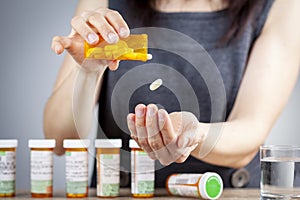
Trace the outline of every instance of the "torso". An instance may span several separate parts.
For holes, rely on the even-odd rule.
[[[267,16],[273,0],[266,0],[266,4],[257,19],[256,27],[249,24],[239,40],[230,43],[226,46],[218,47],[219,41],[228,29],[229,23],[226,9],[212,12],[156,12],[152,21],[151,27],[163,27],[186,35],[197,43],[201,44],[210,56],[213,62],[206,58],[201,60],[201,51],[190,47],[188,43],[169,41],[167,50],[150,49],[149,52],[153,54],[153,60],[147,63],[147,67],[139,66],[145,63],[130,61],[122,61],[117,72],[106,71],[99,102],[99,121],[101,128],[98,137],[123,138],[122,167],[129,170],[130,158],[128,144],[129,137],[128,130],[124,130],[126,123],[126,114],[133,111],[135,106],[140,103],[147,104],[154,103],[165,108],[168,112],[181,111],[184,107],[195,114],[201,122],[225,122],[233,106],[252,46],[259,35]],[[156,171],[156,187],[164,187],[166,177],[170,174],[184,172],[203,173],[209,171],[218,172],[224,180],[225,187],[231,187],[231,175],[236,170],[223,167],[217,167],[189,157],[184,164],[174,164]],[[130,28],[143,27],[143,23],[129,5],[128,0],[110,1],[110,8],[118,10],[127,22]],[[259,161],[257,156],[247,167],[251,177],[249,186],[259,187]],[[168,38],[168,35],[150,33],[149,42],[150,46],[163,48],[166,44],[161,44],[160,39],[164,37]],[[167,84],[153,92],[149,90],[149,83],[157,78],[162,78]],[[124,94],[131,87],[138,87],[132,94],[125,94],[130,96],[129,100],[120,95],[114,93],[120,85]],[[198,108],[193,105],[193,100],[187,95],[189,91],[184,86],[189,83],[195,95]],[[189,57],[184,58],[170,52],[169,48],[175,50]],[[199,73],[199,69],[190,63],[200,63],[199,67],[204,73]],[[212,113],[213,105],[218,105],[217,111]],[[123,113],[125,109],[117,106],[125,105],[127,113]],[[163,64],[168,67],[159,67],[155,63]],[[177,100],[182,98],[185,103],[190,105],[182,106],[182,100]],[[175,75],[178,71],[179,76],[169,76],[168,72]],[[129,81],[124,81],[128,77],[133,78]],[[122,81],[133,85],[124,85]],[[113,95],[114,103],[110,104]],[[122,119],[117,121],[115,116]],[[182,77],[187,82],[181,81]],[[215,67],[210,63],[216,63]]]

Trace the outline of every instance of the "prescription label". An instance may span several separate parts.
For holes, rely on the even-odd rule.
[[[10,194],[15,192],[15,179],[16,169],[16,165],[15,161],[16,155],[14,151],[0,151],[0,194]]]
[[[45,194],[52,193],[52,185],[53,165],[53,152],[51,151],[31,151],[31,192],[34,193],[41,194]]]
[[[120,155],[118,154],[99,154],[98,160],[99,164],[98,169],[98,176],[97,178],[98,182],[97,187],[97,196],[118,196],[119,194],[120,176]]]
[[[154,176],[155,162],[149,158],[149,157],[146,152],[140,151],[131,151],[131,164],[132,170],[131,168],[132,173],[132,177],[131,188],[133,194],[153,194],[154,192]]]
[[[186,196],[193,197],[198,197],[201,195],[198,193],[198,189],[197,186],[193,186],[177,185],[169,185],[169,190],[172,195]]]
[[[86,193],[87,188],[88,184],[88,157],[87,152],[73,152],[69,151],[67,152],[66,153],[66,192],[70,194],[82,194]]]

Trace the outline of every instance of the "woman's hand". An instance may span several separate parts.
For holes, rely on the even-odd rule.
[[[158,110],[157,106],[151,104],[147,106],[139,104],[135,109],[135,114],[129,114],[127,118],[128,127],[131,133],[131,137],[139,144],[141,148],[149,154],[150,158],[159,160],[161,164],[168,165],[174,162],[182,163],[187,159],[190,154],[204,139],[204,132],[199,125],[198,119],[191,113],[187,112],[176,112],[169,114],[164,110]]]
[[[80,66],[88,71],[93,71],[99,68],[99,66],[105,66],[109,65],[110,70],[116,70],[118,66],[118,61],[94,60],[93,61],[84,59],[84,41],[86,41],[90,44],[95,44],[99,41],[98,32],[104,40],[109,43],[114,43],[118,42],[119,38],[124,38],[129,37],[130,31],[126,23],[120,14],[116,11],[105,8],[100,8],[94,11],[89,11],[83,12],[80,16],[76,16],[71,20],[72,30],[70,35],[66,36],[57,36],[53,38],[52,45],[52,49],[56,54],[60,54],[67,50],[68,52]]]

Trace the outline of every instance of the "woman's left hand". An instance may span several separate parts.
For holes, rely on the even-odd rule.
[[[135,114],[129,114],[127,118],[128,127],[131,133],[131,136],[139,145],[152,159],[159,160],[161,164],[168,165],[174,162],[181,163],[185,161],[193,150],[203,141],[205,135],[199,124],[200,124],[197,118],[191,112],[176,112],[168,114],[165,110],[162,109],[158,110],[157,106],[153,104],[147,106],[140,104],[135,107]]]

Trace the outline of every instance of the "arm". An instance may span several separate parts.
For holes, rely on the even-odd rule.
[[[44,131],[46,138],[55,138],[57,143],[54,153],[61,154],[65,151],[62,146],[63,139],[68,138],[72,139],[83,138],[89,133],[95,100],[99,93],[101,80],[103,74],[108,64],[110,69],[115,70],[118,65],[117,61],[108,63],[107,61],[87,62],[83,60],[83,46],[84,40],[89,41],[90,44],[96,44],[99,38],[95,33],[100,33],[105,40],[112,43],[117,41],[119,37],[127,37],[129,34],[129,29],[125,22],[119,14],[114,11],[106,9],[108,0],[95,1],[97,0],[81,0],[76,11],[76,15],[71,22],[73,28],[71,34],[65,37],[61,36],[54,37],[52,44],[52,48],[55,53],[60,54],[65,50],[68,51],[60,70],[58,77],[51,95],[45,107],[44,116]],[[114,41],[109,40],[108,33],[114,33],[116,36]],[[120,28],[126,29],[126,34],[120,34]],[[89,34],[94,34],[93,41],[89,40]],[[106,21],[110,19],[110,24]],[[119,30],[117,34],[115,30]]]
[[[300,60],[300,29],[298,25],[298,20],[300,17],[300,2],[297,0],[286,1],[282,0],[277,0],[274,4],[261,34],[253,47],[234,107],[227,122],[215,124],[209,124],[199,123],[196,117],[190,113],[180,112],[168,114],[163,110],[157,110],[156,105],[139,105],[136,107],[135,114],[128,115],[128,126],[131,132],[131,136],[146,150],[153,159],[157,159],[163,164],[167,165],[173,162],[184,162],[190,154],[200,160],[216,165],[238,168],[244,166],[250,162],[258,151],[259,147],[265,140],[273,125],[286,104],[294,86],[298,76]],[[221,132],[216,132],[210,131],[209,134],[220,134],[219,139],[210,144],[213,147],[205,157],[202,156],[204,144],[209,141],[206,132],[217,126],[221,126]],[[179,124],[181,128],[176,128]],[[151,112],[156,114],[149,115]]]
[[[276,121],[287,102],[297,80],[300,63],[300,29],[298,25],[298,20],[300,16],[300,2],[296,0],[285,1],[281,0],[277,0],[274,4],[261,35],[256,42],[250,56],[246,71],[241,84],[235,104],[227,122],[223,123],[222,132],[218,141],[213,149],[203,160],[213,164],[234,167],[242,167],[249,163],[253,158],[259,149],[259,146],[264,143],[272,127]],[[200,146],[195,149],[192,155],[199,158]],[[210,127],[206,125],[206,129]]]

